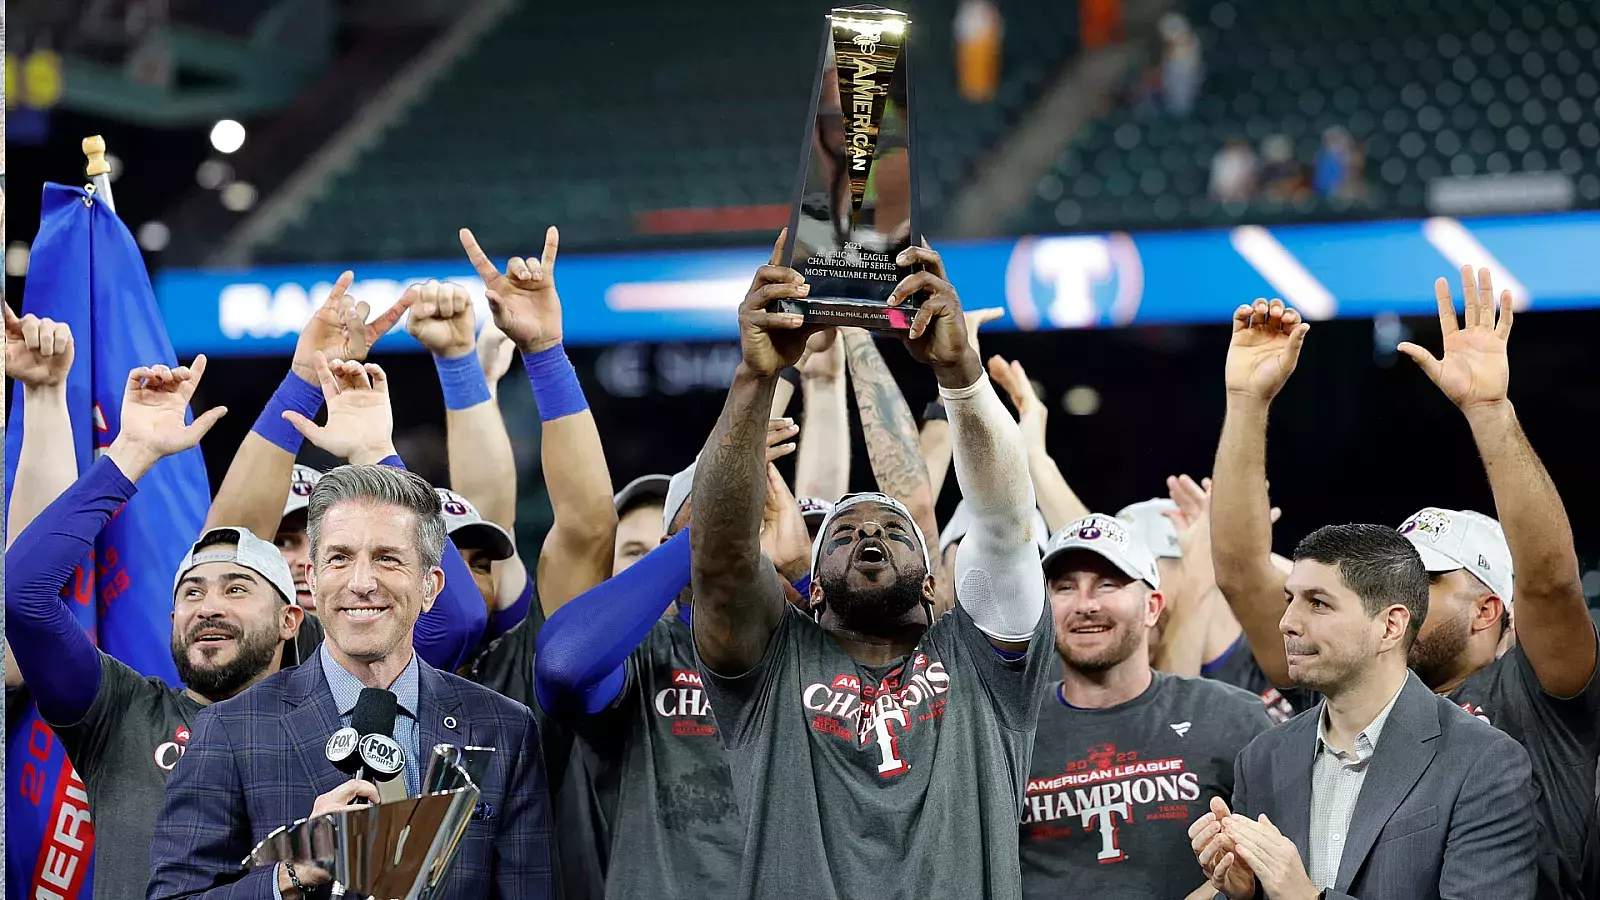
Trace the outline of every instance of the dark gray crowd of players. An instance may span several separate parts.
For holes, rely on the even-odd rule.
[[[429,691],[492,688],[537,724],[491,779],[450,897],[765,898],[1560,898],[1596,897],[1597,645],[1564,508],[1507,399],[1512,303],[1465,268],[1463,320],[1443,279],[1436,286],[1444,352],[1401,346],[1469,423],[1499,515],[1428,506],[1396,527],[1335,524],[1303,537],[1292,560],[1274,556],[1265,463],[1268,407],[1292,374],[1310,326],[1276,299],[1239,306],[1222,370],[1228,410],[1210,478],[1169,477],[1165,494],[1106,516],[1083,507],[1045,447],[1045,410],[1019,363],[979,359],[977,327],[996,311],[964,311],[936,253],[914,247],[899,262],[919,267],[890,302],[920,301],[905,346],[940,386],[919,427],[869,333],[813,327],[767,306],[807,290],[773,255],[739,307],[743,358],[714,431],[692,465],[613,488],[598,430],[562,348],[554,228],[541,255],[495,266],[464,230],[463,245],[486,285],[495,322],[479,327],[464,289],[421,284],[377,318],[338,284],[301,334],[285,381],[238,451],[193,548],[174,576],[172,654],[185,683],[168,687],[97,651],[62,609],[71,571],[150,465],[197,442],[222,411],[183,419],[206,363],[131,372],[118,440],[89,473],[75,472],[64,389],[73,343],[63,325],[7,313],[6,370],[25,387],[26,440],[9,515],[5,618],[8,700],[34,699],[86,783],[98,836],[96,900],[329,896],[328,873],[289,864],[252,881],[237,861],[286,821],[409,790],[349,778],[257,694],[309,684],[347,726],[362,687],[396,695],[385,730],[404,745],[433,730]],[[446,406],[451,488],[421,493],[392,448],[389,382],[365,351],[407,312],[405,327],[435,356]],[[494,391],[519,351],[544,420],[539,455],[555,521],[531,565],[516,552],[516,465]],[[848,485],[852,396],[877,483],[865,494]],[[324,474],[294,463],[303,439],[351,464]],[[963,499],[942,530],[933,509],[952,467]],[[237,772],[271,771],[322,790],[255,785]],[[796,454],[793,486],[771,463]],[[245,750],[201,746],[245,734]]]

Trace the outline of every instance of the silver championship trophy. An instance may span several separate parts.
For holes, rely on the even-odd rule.
[[[427,900],[441,889],[480,796],[479,783],[494,749],[435,744],[421,783],[422,795],[304,819],[278,829],[264,839],[241,864],[247,869],[286,862],[299,867],[318,867],[332,875],[334,895],[356,900]],[[354,748],[357,755],[364,756],[371,774],[381,779],[391,765],[384,757],[387,747]],[[329,758],[349,754],[352,735],[335,734],[329,743]],[[391,778],[401,767],[394,764]]]

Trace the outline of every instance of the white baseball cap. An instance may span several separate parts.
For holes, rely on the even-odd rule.
[[[972,528],[973,518],[970,506],[964,498],[958,504],[939,536],[939,553],[942,555],[950,545],[963,539]],[[1042,513],[1036,509],[1032,526],[1033,541],[1041,555],[1045,552],[1049,538],[1049,530]]]
[[[831,514],[835,507],[834,503],[821,498],[808,496],[800,498],[797,501],[802,517],[808,526],[814,522],[822,522]]]
[[[233,563],[263,576],[288,604],[298,607],[297,593],[289,566],[276,546],[244,528],[235,526],[218,526],[205,531],[192,546],[177,568],[173,586],[174,597],[183,578],[196,567],[215,562]],[[284,642],[282,662],[286,667],[300,662],[297,640],[292,638]]]
[[[443,516],[447,532],[459,547],[465,538],[470,542],[469,546],[482,547],[490,552],[492,561],[510,558],[515,552],[515,544],[511,534],[498,524],[483,519],[474,506],[461,495],[444,488],[435,488],[443,508]]]
[[[307,509],[312,489],[322,476],[321,472],[311,467],[300,464],[294,464],[291,483],[282,516]]]
[[[1115,516],[1128,523],[1156,558],[1180,559],[1182,555],[1175,523],[1164,513],[1178,508],[1176,503],[1168,498],[1154,498],[1124,507]]]
[[[1130,577],[1146,582],[1150,587],[1160,589],[1159,575],[1154,556],[1136,531],[1121,519],[1101,514],[1091,514],[1066,526],[1051,537],[1042,561],[1047,572],[1052,560],[1071,550],[1086,550],[1102,557]]]
[[[927,574],[935,574],[931,564],[930,552],[924,535],[909,511],[900,501],[886,494],[875,492],[861,492],[846,495],[838,501],[825,517],[814,540],[811,558],[811,570],[814,576],[818,572],[823,543],[829,524],[839,515],[853,506],[868,502],[880,503],[893,509],[908,522],[921,550]]]
[[[1513,572],[1511,555],[1501,526],[1495,519],[1474,511],[1427,507],[1412,515],[1398,529],[1416,548],[1428,573],[1438,573],[1465,569],[1501,599],[1508,609],[1512,606]]]
[[[663,531],[671,532],[671,525],[691,493],[698,459],[698,454],[695,461],[681,471],[671,476],[665,497],[663,513]]]

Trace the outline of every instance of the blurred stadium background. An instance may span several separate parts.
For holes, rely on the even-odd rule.
[[[1280,551],[1317,524],[1354,520],[1397,523],[1423,504],[1490,509],[1489,493],[1460,415],[1392,348],[1404,338],[1438,346],[1430,282],[1468,262],[1486,264],[1527,303],[1513,345],[1513,397],[1573,516],[1592,604],[1600,603],[1600,538],[1591,426],[1600,414],[1600,272],[1600,4],[1568,0],[897,0],[912,15],[923,221],[969,306],[1006,305],[982,352],[1021,359],[1051,407],[1050,448],[1090,506],[1108,510],[1161,491],[1164,475],[1208,472],[1222,410],[1220,371],[1231,308],[1257,296],[1282,295],[1318,321],[1299,373],[1277,405],[1270,462]],[[614,482],[687,465],[713,421],[737,355],[731,309],[788,209],[824,3],[812,0],[572,3],[490,0],[11,0],[6,9],[7,294],[20,299],[43,181],[82,183],[81,137],[103,133],[113,157],[117,209],[141,242],[179,356],[212,355],[203,401],[235,409],[205,447],[214,483],[280,374],[297,329],[338,271],[349,266],[374,306],[418,278],[462,278],[482,296],[454,236],[470,225],[494,256],[535,252],[546,224],[563,229],[559,280],[573,353],[601,426]],[[399,333],[375,355],[393,373],[401,450],[416,469],[443,479],[442,404],[431,364]],[[547,513],[536,465],[538,423],[525,382],[513,377],[502,392],[522,465],[523,541],[537,541]],[[898,349],[886,353],[915,411],[933,397],[933,380]],[[871,476],[858,437],[855,462],[859,484]]]

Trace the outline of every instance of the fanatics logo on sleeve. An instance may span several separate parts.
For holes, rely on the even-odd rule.
[[[1180,737],[1185,736],[1191,727],[1192,723],[1188,721],[1170,724],[1169,727]]]

